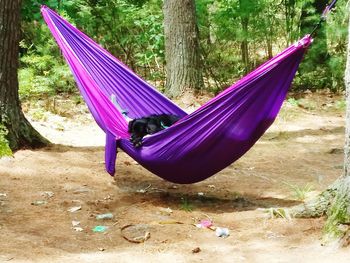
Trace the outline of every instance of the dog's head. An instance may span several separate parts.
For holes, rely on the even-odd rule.
[[[142,137],[146,135],[147,133],[147,123],[148,123],[147,119],[143,118],[139,118],[141,119],[135,119],[129,122],[128,127],[128,132],[132,134],[133,134],[138,137]]]

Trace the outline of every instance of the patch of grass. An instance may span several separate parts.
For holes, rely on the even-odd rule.
[[[300,186],[294,185],[290,183],[285,182],[286,185],[291,189],[293,193],[293,197],[297,200],[298,200],[302,201],[306,199],[308,193],[310,193],[313,189],[312,185],[308,184],[304,185],[305,186]]]
[[[31,115],[32,119],[36,121],[41,121],[39,120],[46,121],[47,121],[47,116],[44,110],[39,108],[40,109],[35,110]]]
[[[180,209],[186,211],[186,212],[190,212],[193,211],[194,207],[189,201],[186,197],[182,197],[181,200]]]
[[[339,224],[349,224],[350,222],[350,208],[349,203],[350,201],[348,196],[346,195],[338,194],[334,199],[330,207],[327,212],[327,216],[328,216],[324,229],[326,233],[331,233],[335,235],[335,236],[339,236],[342,232],[339,228]]]
[[[340,237],[344,235],[344,231],[340,228],[341,224],[349,224],[350,222],[349,204],[349,200],[346,195],[344,195],[338,194],[335,198],[328,211],[327,212],[327,219],[326,223],[324,227],[324,231],[327,237],[330,238],[336,238]]]
[[[82,96],[78,95],[74,95],[71,97],[75,104],[76,105],[82,104],[84,102]]]
[[[346,108],[346,101],[344,100],[338,100],[340,101],[336,101],[335,105],[336,109],[341,110],[345,110]]]
[[[7,135],[7,131],[5,127],[1,124],[0,125],[0,158],[4,156],[12,156],[12,152],[8,144],[8,142],[6,138],[4,137]]]
[[[309,99],[302,99],[299,104],[299,108],[300,107],[307,110],[314,110],[318,109],[318,106],[316,102]]]
[[[277,117],[277,120],[280,122],[284,122],[284,123],[295,119],[299,116],[299,112],[297,108],[297,107],[292,106],[292,108],[290,107],[282,107],[282,108]],[[287,100],[287,105],[290,105],[288,101]]]
[[[290,105],[294,106],[298,106],[300,102],[298,102],[300,101],[294,98],[288,98],[287,101]]]

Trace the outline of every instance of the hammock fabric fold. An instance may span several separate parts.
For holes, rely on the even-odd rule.
[[[129,69],[100,46],[49,8],[43,6],[41,10],[44,18],[59,46],[73,73],[81,93],[97,123],[106,134],[105,160],[106,170],[113,176],[115,172],[115,165],[117,154],[117,147],[121,149],[147,169],[162,178],[175,183],[193,183],[201,181],[213,175],[229,165],[246,153],[263,134],[273,122],[278,113],[304,54],[312,40],[310,36],[306,36],[273,58],[268,61],[189,115]],[[179,115],[181,119],[174,125],[154,135],[144,138],[142,148],[135,148],[129,141],[130,136],[127,131],[127,121],[122,111],[126,112],[128,117],[133,118],[154,114],[166,113]],[[117,107],[112,98],[118,103]]]

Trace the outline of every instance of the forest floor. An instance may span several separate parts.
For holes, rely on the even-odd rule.
[[[0,262],[270,262],[349,262],[349,248],[340,248],[335,244],[324,245],[322,239],[324,219],[304,219],[270,218],[269,207],[290,207],[316,195],[342,174],[344,131],[344,97],[327,94],[305,94],[286,102],[276,122],[248,153],[235,163],[214,176],[202,182],[190,185],[178,185],[167,182],[148,172],[122,152],[118,156],[115,180],[104,171],[104,136],[88,114],[84,105],[75,105],[72,100],[58,99],[36,105],[24,105],[25,112],[36,128],[54,144],[49,147],[38,150],[22,150],[15,153],[13,158],[0,158]],[[195,227],[203,219],[212,219],[214,226],[229,228],[230,234],[227,238],[217,237],[211,229]],[[191,110],[207,98],[202,98],[192,105],[194,99],[190,97],[178,102]],[[113,213],[113,220],[96,220],[96,214]],[[138,237],[142,240],[148,231],[145,243],[138,244],[127,241],[123,236],[131,240]],[[92,232],[97,225],[107,227],[104,232]],[[72,208],[79,209],[75,212],[67,211]],[[122,231],[121,227],[133,225]]]

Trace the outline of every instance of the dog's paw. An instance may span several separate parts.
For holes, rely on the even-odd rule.
[[[134,142],[134,147],[137,148],[141,147],[142,145],[142,140],[139,141],[135,143]]]
[[[137,148],[138,148],[142,146],[142,138],[136,137],[137,138],[133,137],[129,139],[131,140],[130,141],[136,149]]]

